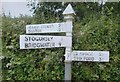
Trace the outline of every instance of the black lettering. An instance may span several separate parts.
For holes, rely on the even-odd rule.
[[[79,57],[79,60],[82,60],[82,57]]]
[[[40,43],[37,43],[36,46],[38,49],[40,47]]]
[[[44,36],[44,41],[48,41],[49,38],[45,37]]]
[[[47,47],[55,47],[55,43],[51,43],[47,42],[48,43],[25,43],[25,48],[29,48],[27,47],[32,48],[37,48],[44,47],[42,48]],[[32,39],[35,40],[35,39],[36,38]]]
[[[99,60],[100,61],[103,59],[100,57]]]
[[[91,56],[93,52],[91,52],[90,54]]]
[[[59,43],[59,46],[61,46],[61,43]]]
[[[25,43],[25,48],[28,48],[29,47],[28,43]]]
[[[75,57],[77,58],[78,61],[79,59],[79,57]]]
[[[32,37],[29,37],[29,42],[31,38]]]
[[[30,43],[28,43],[28,44],[30,48],[32,44]]]
[[[52,43],[51,46],[55,47],[55,43]]]
[[[84,53],[80,53],[84,56],[86,54]]]
[[[53,38],[54,37],[25,37],[25,41],[51,41]]]
[[[25,37],[25,41],[28,41],[28,39],[29,38]]]
[[[35,39],[36,38],[32,37],[32,41],[35,41]]]
[[[39,44],[38,42],[37,47],[40,47],[40,43]]]
[[[36,47],[36,43],[34,43],[31,45],[35,48]]]
[[[51,43],[47,43],[44,45],[48,47],[50,44]]]
[[[39,38],[35,38],[36,41],[39,41]]]
[[[94,57],[84,57],[84,60],[87,61],[94,61]]]
[[[60,22],[59,25],[58,23],[59,27],[61,26]]]
[[[40,37],[39,40],[42,41],[44,40],[44,37]]]
[[[77,54],[82,55],[81,51],[80,53]]]
[[[37,41],[41,41],[40,36],[37,40]]]
[[[41,44],[41,47],[44,47],[44,44]]]
[[[35,27],[34,31],[37,32],[37,29]]]
[[[46,37],[46,41],[51,41],[49,40],[51,39]]]
[[[92,61],[94,61],[94,57],[92,57]]]
[[[28,31],[29,32],[31,32],[30,28]]]

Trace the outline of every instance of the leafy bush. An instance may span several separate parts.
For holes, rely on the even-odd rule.
[[[119,3],[115,3],[118,5],[114,5],[113,3],[109,3],[104,6],[102,10],[97,11],[97,4],[93,5],[93,3],[83,3],[83,5],[82,6],[77,3],[73,3],[74,7],[77,11],[78,8],[78,13],[80,13],[79,11],[82,7],[82,15],[78,14],[75,18],[74,22],[73,35],[73,45],[72,49],[75,50],[93,50],[110,51],[110,59],[109,63],[103,63],[95,62],[97,63],[87,62],[72,62],[72,79],[77,80],[120,80],[120,76],[119,78],[120,72],[120,26],[120,16],[119,12],[115,11],[116,10]],[[2,25],[3,29],[2,44],[3,50],[2,48],[3,56],[6,56],[5,57],[2,61],[3,76],[3,80],[39,80],[43,81],[54,80],[64,80],[64,58],[65,48],[40,49],[36,49],[32,50],[31,49],[25,50],[20,50],[19,45],[19,36],[23,34],[27,34],[25,32],[25,26],[28,24],[42,23],[49,22],[56,22],[56,18],[50,15],[54,12],[50,12],[52,13],[47,12],[48,16],[47,19],[42,18],[40,13],[42,13],[43,12],[36,11],[35,16],[31,18],[30,17],[12,18],[3,16],[3,23]],[[61,19],[57,20],[58,21],[62,21]],[[51,3],[47,3],[48,5]],[[53,5],[57,5],[57,2],[56,4]],[[44,6],[43,9],[41,10],[44,10]],[[35,18],[38,17],[37,19]]]

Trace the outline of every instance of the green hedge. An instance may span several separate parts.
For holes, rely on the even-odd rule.
[[[65,48],[61,48],[43,49],[39,49],[29,50],[31,49],[25,50],[20,50],[19,45],[19,36],[23,34],[27,34],[25,32],[25,26],[28,24],[33,24],[37,22],[34,18],[27,17],[15,18],[14,19],[7,17],[3,17],[3,23],[2,25],[3,29],[2,44],[3,50],[2,48],[4,59],[3,57],[2,62],[3,80],[39,80],[43,81],[54,80],[64,80],[64,58]],[[92,13],[94,14],[89,14],[84,17],[81,21],[76,18],[74,21],[73,34],[73,45],[72,49],[75,50],[93,50],[110,51],[110,59],[109,63],[89,62],[72,62],[72,79],[75,80],[115,80],[119,81],[120,79],[119,74],[120,76],[120,17],[118,16],[112,15],[108,15],[104,13],[98,13],[100,14]],[[47,22],[56,22],[54,17],[53,19],[47,20]]]

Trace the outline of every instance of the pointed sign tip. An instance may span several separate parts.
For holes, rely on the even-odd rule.
[[[75,12],[72,7],[70,3],[66,8],[62,14],[64,15],[71,14],[72,14],[76,15]]]

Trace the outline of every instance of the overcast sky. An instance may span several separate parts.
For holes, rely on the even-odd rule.
[[[2,11],[5,12],[6,15],[10,14],[9,13],[9,11],[12,17],[17,17],[21,15],[19,14],[27,15],[31,16],[32,14],[32,12],[30,12],[30,8],[28,8],[27,3],[27,1],[25,0],[2,0],[1,5],[2,3],[2,9],[3,7]]]

